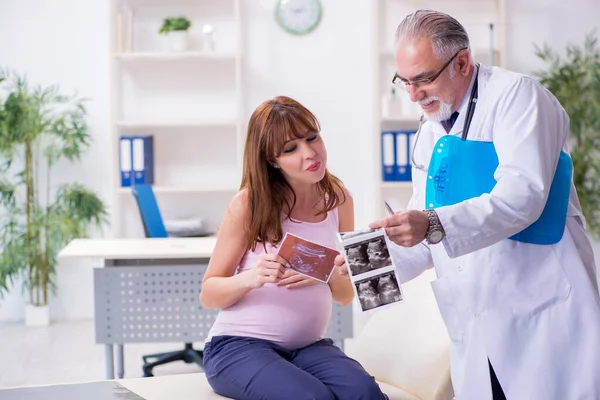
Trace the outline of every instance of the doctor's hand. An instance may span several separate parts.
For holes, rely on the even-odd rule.
[[[278,286],[284,286],[289,289],[299,288],[314,285],[320,282],[319,281],[298,273],[290,269],[287,269],[282,279],[279,281]]]
[[[385,228],[388,238],[398,245],[406,247],[412,247],[422,242],[425,238],[426,233],[429,227],[429,219],[427,215],[424,211],[412,210],[403,212],[399,212],[383,219],[372,222],[368,227],[372,229]]]

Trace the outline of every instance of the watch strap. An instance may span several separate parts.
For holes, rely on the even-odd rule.
[[[442,236],[445,237],[445,231],[440,221],[436,211],[433,209],[427,209],[425,211],[427,215],[429,220],[429,224],[425,237],[428,241],[429,243],[429,240],[431,232],[436,231],[440,231],[442,232]]]

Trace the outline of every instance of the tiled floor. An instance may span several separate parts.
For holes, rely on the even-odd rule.
[[[22,323],[10,324],[0,324],[0,387],[9,387],[29,385],[39,385],[101,380],[105,378],[105,369],[104,346],[95,343],[93,320],[76,321],[52,323],[48,328],[26,328]],[[125,346],[125,378],[142,377],[142,355],[183,348],[183,343],[161,343],[159,344],[131,344]],[[154,368],[154,375],[200,372],[201,368],[197,365],[176,362]],[[202,343],[196,343],[195,348],[202,348]]]

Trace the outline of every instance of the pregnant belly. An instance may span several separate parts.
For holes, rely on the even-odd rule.
[[[331,315],[332,301],[330,289],[327,284],[320,283],[315,285],[297,289],[289,289],[270,284],[251,291],[233,306],[220,311],[213,328],[213,335],[227,335],[255,337],[272,341],[288,349],[296,349],[310,344],[322,338],[325,331]]]

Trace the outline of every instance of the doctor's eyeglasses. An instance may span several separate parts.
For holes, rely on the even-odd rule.
[[[392,80],[393,84],[403,89],[408,89],[409,86],[413,86],[416,88],[427,85],[432,84],[442,73],[450,64],[457,56],[460,52],[467,49],[466,47],[461,49],[450,58],[438,72],[434,75],[429,77],[421,78],[411,81],[401,78],[396,72]]]

